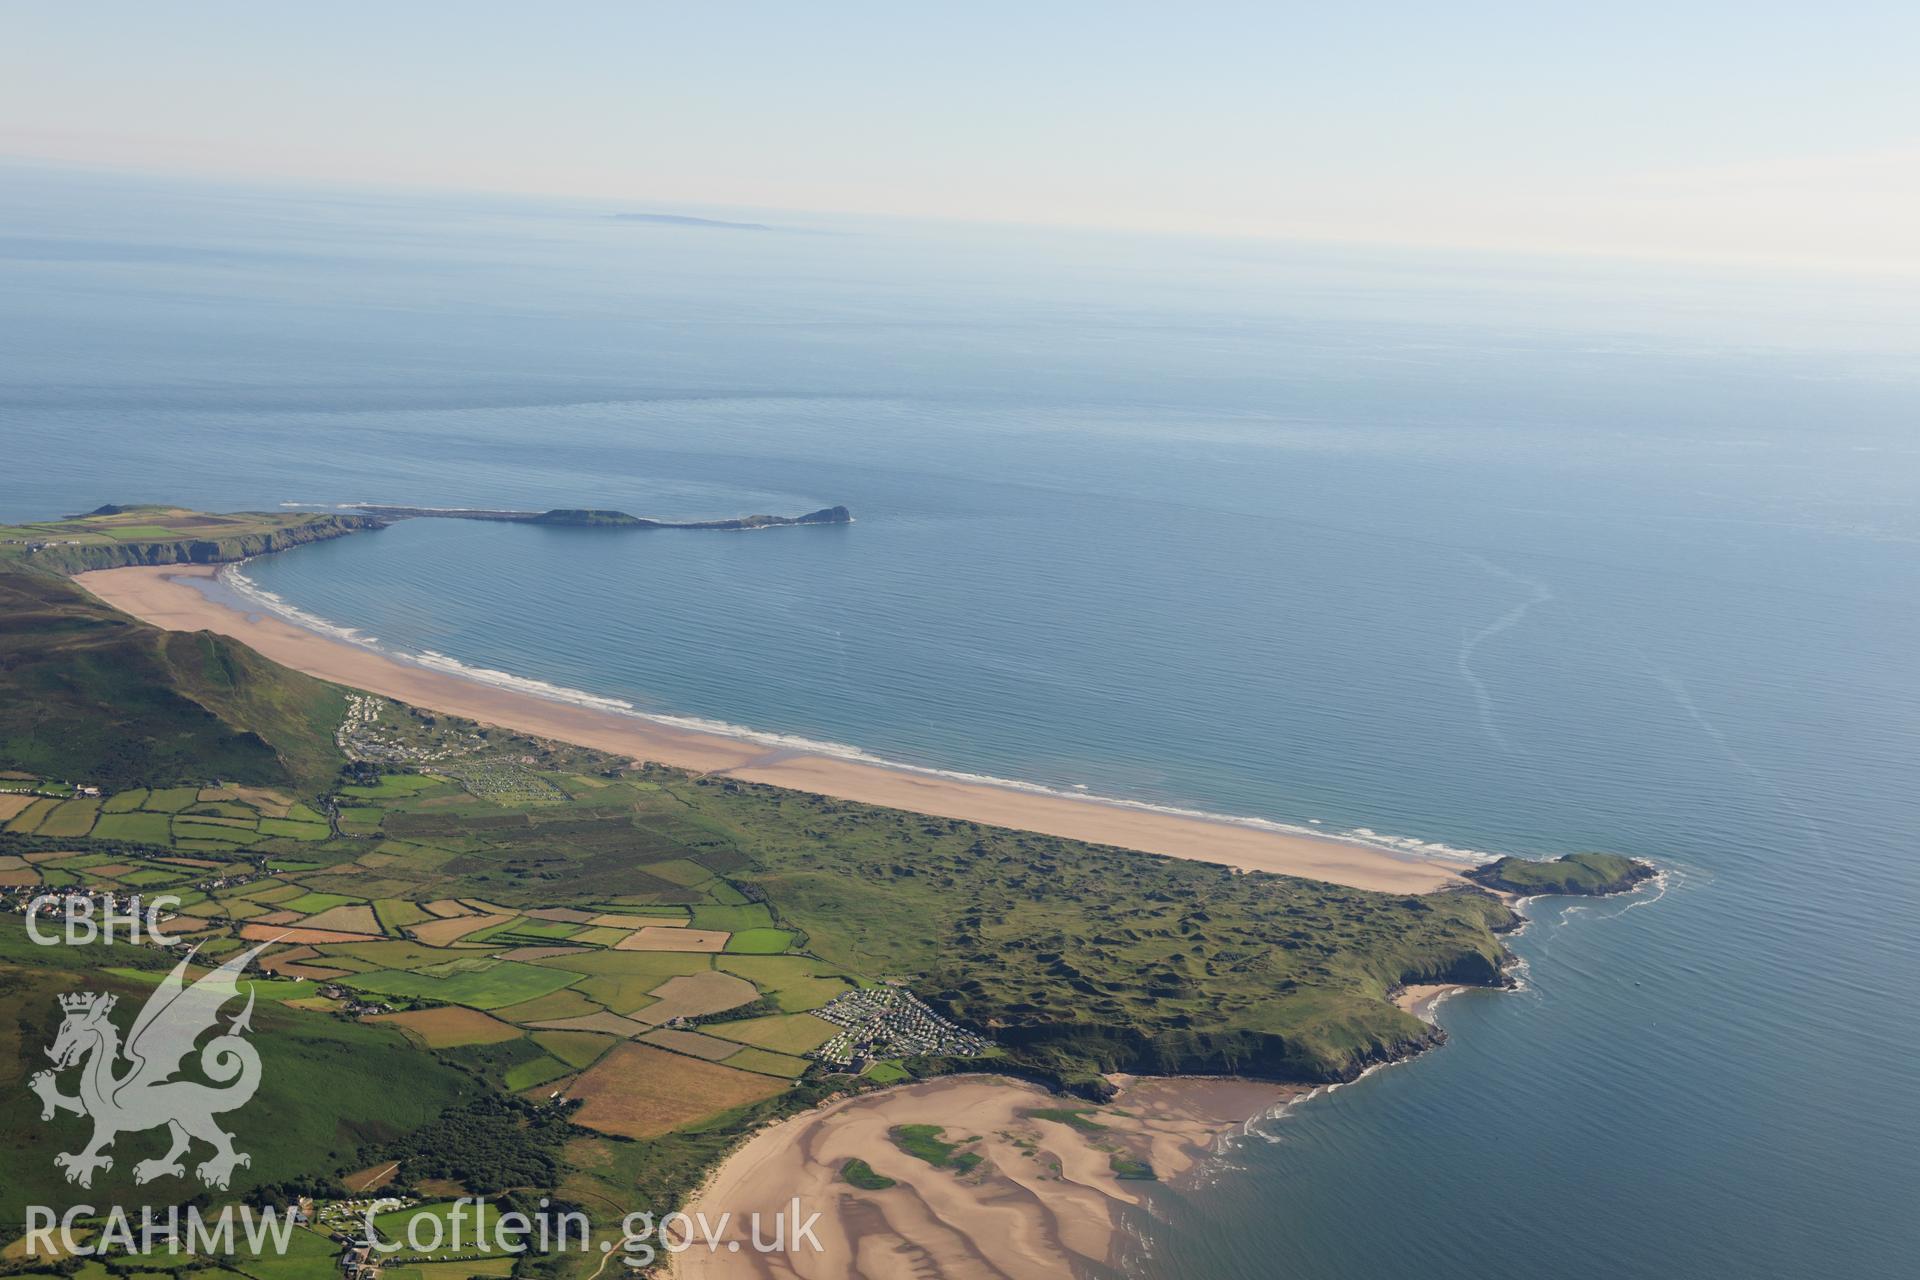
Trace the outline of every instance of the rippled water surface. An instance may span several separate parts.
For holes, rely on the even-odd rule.
[[[254,588],[388,646],[674,714],[811,739],[917,764],[1283,822],[1501,853],[1621,849],[1669,867],[1664,889],[1613,902],[1533,904],[1521,993],[1465,995],[1442,1006],[1446,1048],[1302,1105],[1235,1150],[1207,1188],[1173,1194],[1130,1268],[1157,1277],[1906,1275],[1920,1184],[1915,835],[1920,829],[1920,481],[1912,308],[1884,285],[1730,279],[1596,265],[1490,261],[819,221],[763,234],[616,222],[584,206],[197,188],[16,169],[0,192],[0,518],[154,499],[225,509],[336,502],[605,507],[678,518],[851,506],[854,526],[747,533],[616,533],[424,520],[247,565]]]

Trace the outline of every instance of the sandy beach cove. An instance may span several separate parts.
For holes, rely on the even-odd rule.
[[[80,574],[74,580],[109,604],[158,627],[183,631],[210,631],[233,637],[283,665],[316,677],[394,698],[429,710],[657,763],[851,801],[1260,871],[1310,878],[1383,892],[1424,893],[1465,883],[1453,865],[1330,838],[1295,834],[1051,793],[1035,792],[825,755],[769,748],[749,740],[669,726],[644,717],[553,700],[416,665],[293,624],[277,616],[238,610],[209,597],[191,581],[215,577],[216,566],[123,567]]]
[[[908,1275],[930,1280],[1046,1280],[1074,1274],[1078,1263],[1111,1263],[1127,1211],[1147,1211],[1146,1189],[1155,1184],[1117,1176],[1119,1160],[1149,1164],[1157,1180],[1176,1181],[1189,1173],[1222,1136],[1242,1130],[1247,1121],[1307,1092],[1307,1087],[1239,1080],[1115,1078],[1122,1089],[1113,1107],[1100,1110],[1097,1126],[1074,1125],[1066,1119],[1080,1103],[1003,1076],[957,1076],[847,1098],[763,1129],[729,1157],[686,1208],[726,1227],[674,1259],[677,1280],[863,1280]],[[804,1213],[819,1213],[815,1232],[820,1248],[767,1253],[751,1249],[751,1214],[772,1215],[797,1203]],[[970,1170],[934,1166],[904,1150],[894,1136],[898,1126],[931,1125],[981,1158]],[[859,1187],[846,1180],[846,1164],[857,1159],[891,1186]]]

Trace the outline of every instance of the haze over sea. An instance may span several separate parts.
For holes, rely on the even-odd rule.
[[[1920,768],[1920,315],[1905,284],[1719,276],[1679,268],[1019,231],[741,213],[770,232],[614,220],[591,204],[225,187],[13,167],[0,185],[0,519],[151,500],[228,510],[305,503],[608,507],[676,519],[851,506],[857,524],[753,533],[621,533],[420,520],[246,565],[257,588],[383,644],[682,715],[855,747],[881,757],[1183,807],[1507,853],[1622,850],[1669,868],[1663,887],[1626,900],[1532,903],[1523,991],[1447,1001],[1444,1049],[1301,1105],[1234,1150],[1207,1188],[1168,1195],[1130,1270],[1153,1278],[1910,1275],[1920,1223],[1920,960]]]

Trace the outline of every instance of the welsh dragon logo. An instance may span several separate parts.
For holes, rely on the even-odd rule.
[[[36,1073],[28,1084],[43,1102],[42,1121],[63,1110],[92,1118],[95,1127],[90,1141],[79,1151],[54,1156],[68,1181],[88,1188],[96,1170],[112,1170],[112,1158],[104,1153],[119,1135],[166,1126],[172,1142],[164,1157],[139,1161],[132,1170],[137,1183],[165,1176],[185,1177],[183,1159],[196,1139],[213,1147],[213,1154],[194,1170],[208,1188],[226,1189],[236,1167],[251,1164],[213,1117],[240,1108],[253,1097],[260,1080],[260,1057],[243,1035],[250,1030],[253,994],[225,1031],[199,1048],[199,1071],[213,1084],[178,1078],[203,1034],[216,1029],[220,1008],[238,995],[237,981],[245,966],[270,943],[236,956],[188,986],[185,975],[192,953],[180,961],[138,1012],[124,1044],[109,1017],[117,997],[88,991],[59,997],[65,1016],[48,1054],[55,1068]],[[80,1067],[77,1096],[59,1093],[57,1073]]]

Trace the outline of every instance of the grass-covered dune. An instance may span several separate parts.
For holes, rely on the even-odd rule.
[[[337,688],[270,662],[242,644],[208,633],[165,632],[115,611],[62,578],[0,560],[0,758],[11,767],[50,777],[82,780],[109,787],[164,786],[213,778],[252,784],[289,785],[308,794],[326,785],[343,762],[331,736],[344,711],[344,694]]]
[[[208,514],[162,505],[107,506],[83,515],[16,526],[0,526],[0,563],[10,560],[60,574],[126,566],[229,562],[385,525],[372,516],[323,513],[259,513]]]
[[[703,817],[730,831],[751,865],[734,872],[778,904],[782,925],[802,930],[813,953],[861,972],[909,977],[914,988],[949,1017],[987,1030],[1006,1050],[1006,1062],[1054,1083],[1098,1091],[1102,1072],[1234,1074],[1317,1081],[1341,1079],[1432,1042],[1435,1030],[1395,1006],[1389,995],[1402,984],[1439,981],[1495,986],[1507,955],[1496,934],[1517,920],[1500,901],[1474,892],[1395,896],[841,802],[769,787],[710,782],[669,787]]]
[[[1491,888],[1522,895],[1601,895],[1623,892],[1656,873],[1653,865],[1619,854],[1590,852],[1565,855],[1549,861],[1505,857],[1468,873],[1476,882]]]

